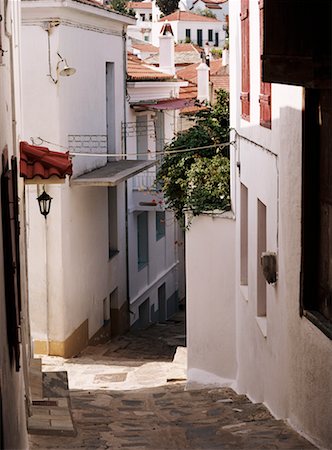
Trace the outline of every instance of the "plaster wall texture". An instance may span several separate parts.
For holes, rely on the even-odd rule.
[[[205,214],[188,219],[191,224],[189,229],[186,233],[186,271],[187,293],[187,336],[188,358],[188,383],[221,384],[235,378],[237,365],[236,360],[235,296],[235,223],[232,213],[216,214]]]
[[[164,204],[162,194],[154,191],[153,182],[155,171],[149,170],[149,175],[145,172],[128,181],[128,234],[129,268],[129,293],[131,314],[130,319],[133,325],[139,318],[139,306],[149,298],[150,320],[154,320],[151,314],[151,307],[158,313],[158,288],[165,282],[166,300],[177,292],[183,296],[184,291],[183,245],[177,246],[181,239],[181,233],[172,213],[166,209],[165,236],[157,241],[156,236],[156,212],[164,210]],[[153,111],[135,112],[128,104],[126,116],[127,124],[127,151],[132,159],[136,159],[137,146],[135,125],[137,116],[147,116],[148,130],[147,144],[149,151],[148,159],[154,159],[156,150],[155,127],[156,116]],[[168,98],[172,96],[177,97],[179,93],[179,83],[169,82],[137,82],[134,86],[129,82],[128,91],[131,100],[135,97],[135,101]],[[138,271],[137,250],[137,215],[142,211],[148,211],[148,245],[149,263]],[[164,111],[164,135],[165,143],[169,142],[174,136],[177,111]],[[156,201],[159,206],[141,206],[146,202]]]
[[[24,43],[23,47],[24,129],[25,139],[39,136],[48,141],[68,148],[68,135],[80,135],[82,152],[96,150],[84,146],[84,136],[107,136],[106,109],[106,62],[114,63],[114,98],[116,113],[114,117],[114,144],[116,152],[121,153],[121,123],[124,117],[124,80],[122,28],[128,19],[117,15],[113,21],[105,12],[73,3],[70,8],[43,9],[36,5],[34,10],[27,5],[23,13],[23,25]],[[48,333],[50,340],[63,341],[88,318],[89,320],[89,338],[103,325],[103,301],[116,286],[119,290],[119,308],[126,298],[125,237],[125,205],[124,186],[118,187],[118,206],[119,254],[110,260],[108,256],[108,202],[107,189],[103,187],[72,188],[67,180],[65,184],[46,188],[53,198],[51,213],[47,220],[47,238],[43,239],[45,231],[45,219],[37,212],[34,187],[28,194],[28,201],[31,205],[29,235],[30,299],[32,307],[33,338],[38,339]],[[58,60],[57,51],[78,71],[72,77],[61,78],[55,86],[47,76],[48,66],[47,32],[42,28],[43,22],[40,16],[47,13],[48,19],[53,13],[60,17],[60,25],[53,28],[50,38],[53,75]],[[106,158],[76,157],[74,161],[74,176],[105,164]],[[48,314],[40,321],[40,305],[45,312],[47,299],[48,297]],[[46,240],[48,248],[48,261],[46,261],[45,246]],[[44,144],[53,150],[60,150],[51,144]],[[45,271],[47,266],[47,282]]]
[[[223,22],[219,21],[217,22],[182,21],[169,21],[172,27],[175,42],[179,43],[180,41],[185,42],[186,38],[186,29],[191,29],[191,41],[197,45],[197,30],[202,30],[202,38],[203,44],[208,41],[208,30],[213,30],[213,37],[217,31],[219,34],[219,46],[222,47],[224,41],[226,36],[225,32],[223,29]],[[158,47],[159,43],[159,39],[160,31],[165,22],[154,22],[152,25],[152,44]]]
[[[16,2],[9,2],[5,11],[4,2],[0,2],[0,14],[3,19],[0,32],[2,48],[7,50],[2,56],[0,67],[0,148],[1,153],[7,145],[9,161],[16,152],[21,132],[20,81],[20,1]],[[2,448],[24,449],[28,447],[28,441],[26,425],[25,396],[25,390],[23,368],[27,366],[27,359],[24,353],[21,357],[21,371],[16,372],[14,363],[10,361],[8,349],[7,335],[6,304],[4,280],[3,242],[2,235],[2,221],[0,221],[0,347],[0,381],[2,420],[0,440]],[[21,246],[20,254],[21,258],[22,282],[22,306],[24,318],[28,318],[25,291],[26,286],[24,261],[25,257],[24,247]],[[29,337],[26,333],[26,323],[23,319],[21,323],[24,343],[29,351]],[[19,204],[21,216],[21,242],[25,232],[24,218],[22,214],[24,201]],[[18,192],[21,199],[23,199],[23,183],[19,180]],[[5,30],[12,35],[12,42],[6,34]],[[2,162],[0,158],[0,169],[2,173]],[[13,130],[13,123],[17,125]]]
[[[228,2],[227,2],[223,4],[221,4],[219,9],[215,9],[209,10],[215,15],[218,20],[225,21],[225,16],[229,14]],[[196,1],[191,12],[195,12],[198,13],[199,11],[203,11],[207,9],[205,3],[201,0],[197,0],[199,1]]]
[[[272,129],[268,130],[259,125],[259,105],[258,101],[260,77],[259,26],[258,2],[250,1],[250,122],[241,119],[240,93],[241,89],[241,71],[240,24],[240,2],[232,1],[230,5],[230,31],[232,38],[230,42],[231,126],[243,137],[237,136],[234,163],[240,162],[240,170],[234,166],[232,172],[234,183],[232,201],[236,208],[236,294],[237,310],[236,314],[237,340],[237,352],[238,368],[236,380],[238,391],[246,393],[252,400],[264,402],[277,417],[288,419],[293,426],[323,448],[329,448],[332,441],[331,431],[332,407],[329,401],[332,391],[331,369],[332,361],[331,341],[313,324],[299,314],[300,297],[301,242],[302,136],[302,120],[303,88],[272,84]],[[266,205],[267,223],[267,250],[277,252],[278,280],[275,286],[267,286],[267,312],[265,326],[257,318],[257,197]],[[248,258],[249,262],[248,287],[240,287],[240,181],[248,188],[248,223],[249,235]]]

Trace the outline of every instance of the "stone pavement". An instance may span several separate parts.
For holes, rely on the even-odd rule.
[[[185,335],[183,317],[177,316],[175,320],[153,326],[141,332],[131,333],[103,345],[88,348],[78,357],[67,360],[49,357],[43,358],[43,371],[68,371],[72,415],[77,433],[76,437],[30,435],[30,449],[112,449],[116,450],[221,449],[311,449],[315,448],[291,429],[282,421],[274,419],[263,405],[251,403],[245,395],[237,395],[231,388],[185,390]],[[57,386],[53,379],[52,384],[53,393]]]

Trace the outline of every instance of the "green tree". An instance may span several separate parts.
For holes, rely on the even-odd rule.
[[[177,10],[178,8],[178,6],[179,0],[156,0],[156,3],[159,8],[161,11],[165,16],[170,14]]]
[[[205,210],[228,209],[230,204],[229,181],[229,161],[228,154],[229,148],[227,144],[229,140],[229,97],[227,92],[220,89],[217,93],[217,99],[215,105],[199,112],[196,116],[195,124],[187,130],[178,134],[165,149],[170,152],[183,149],[183,152],[171,153],[165,155],[158,173],[158,181],[162,187],[165,199],[171,209],[173,209],[176,217],[183,226],[183,209],[190,209],[195,216]],[[184,151],[188,149],[195,149],[190,151]]]
[[[125,0],[109,0],[107,3],[113,10],[118,12],[124,14],[130,15],[135,17],[135,13],[132,9],[128,9],[127,6],[127,1]]]
[[[211,18],[217,18],[216,16],[211,10],[207,9],[201,10],[199,9],[194,12],[196,13],[203,16]]]

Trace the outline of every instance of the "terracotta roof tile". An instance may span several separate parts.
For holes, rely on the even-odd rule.
[[[147,80],[145,81],[160,80],[167,80],[175,78],[173,75],[161,72],[155,69],[154,67],[146,65],[146,64],[134,55],[128,54],[127,65],[127,70],[128,80],[131,81],[137,80],[142,81]]]
[[[186,21],[207,22],[221,22],[217,19],[213,18],[204,16],[190,12],[177,10],[171,14],[166,16],[159,20],[159,22],[170,21],[168,22],[175,21]]]
[[[151,53],[157,53],[159,52],[159,48],[149,43],[133,43],[131,44],[132,48],[136,49],[142,52]]]
[[[20,142],[20,176],[26,179],[32,179],[39,176],[42,179],[48,179],[54,175],[60,179],[64,179],[66,175],[72,176],[72,163],[69,156],[69,152],[63,153],[50,150],[46,147],[31,145],[26,142]]]
[[[181,43],[183,44],[178,43],[180,44],[175,44],[175,52],[186,52],[184,53],[191,52],[197,52],[199,55],[201,50],[200,47],[191,43]]]
[[[141,2],[129,1],[127,4],[128,9],[129,8],[136,9],[152,9],[152,2]]]

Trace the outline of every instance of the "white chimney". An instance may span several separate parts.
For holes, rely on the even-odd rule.
[[[174,50],[174,38],[172,29],[169,23],[165,22],[161,30],[159,37],[159,69],[164,72],[174,75],[175,73]]]
[[[229,50],[227,49],[223,49],[222,54],[222,66],[227,66],[229,63]]]
[[[197,98],[200,102],[205,101],[209,102],[210,101],[209,84],[209,73],[210,69],[207,65],[207,64],[203,62],[201,63],[200,63],[196,70],[197,70]]]

